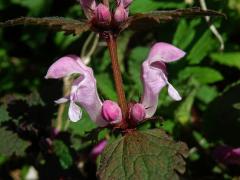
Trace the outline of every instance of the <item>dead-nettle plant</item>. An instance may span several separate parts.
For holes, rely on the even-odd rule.
[[[124,91],[122,78],[117,55],[117,38],[121,31],[146,22],[157,23],[173,20],[180,17],[213,16],[223,16],[218,12],[196,8],[182,9],[167,11],[157,11],[146,13],[138,13],[129,17],[129,7],[133,0],[115,0],[115,5],[113,9],[110,8],[108,0],[103,0],[103,2],[98,4],[95,0],[78,0],[88,20],[83,21],[68,19],[60,17],[46,17],[42,18],[24,17],[6,21],[0,24],[2,26],[12,26],[24,24],[29,25],[41,25],[62,31],[68,34],[80,35],[84,31],[90,30],[99,34],[102,39],[106,41],[110,53],[113,75],[118,99],[118,103],[108,100],[103,101],[99,98],[96,81],[92,68],[83,63],[80,57],[73,55],[68,55],[61,58],[51,65],[47,73],[46,78],[52,78],[57,79],[66,77],[77,73],[81,75],[73,81],[70,94],[56,101],[56,103],[70,103],[68,114],[70,120],[75,122],[81,119],[82,113],[81,107],[88,113],[90,117],[99,127],[103,127],[117,129],[122,133],[122,137],[111,143],[107,146],[102,154],[101,160],[97,175],[102,179],[178,179],[178,173],[184,173],[185,169],[185,163],[183,158],[187,156],[188,149],[184,143],[173,141],[162,129],[154,129],[142,131],[136,131],[137,125],[145,120],[153,118],[157,109],[159,93],[163,87],[168,86],[168,93],[173,100],[180,101],[181,97],[177,91],[168,80],[167,73],[166,64],[180,59],[185,56],[185,52],[170,44],[162,42],[159,42],[153,45],[147,58],[142,64],[141,79],[143,83],[143,94],[139,102],[127,102]],[[105,148],[106,141],[95,148],[93,154],[99,154]]]

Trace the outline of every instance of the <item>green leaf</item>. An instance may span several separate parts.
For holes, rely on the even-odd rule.
[[[207,104],[208,104],[218,96],[218,90],[217,92],[216,88],[208,86],[203,86],[199,88],[197,94],[197,98]]]
[[[30,10],[28,15],[31,15],[36,16],[40,14],[42,12],[47,9],[46,7],[48,6],[51,1],[47,0],[11,0],[12,3],[20,5],[29,9]]]
[[[153,129],[140,132],[136,131],[132,131],[110,144],[106,147],[101,157],[100,165],[98,171],[98,175],[102,180],[119,179],[130,180],[135,179],[139,180],[154,179],[161,180],[174,179],[178,179],[178,174],[175,172],[184,173],[185,169],[185,163],[183,157],[186,157],[188,153],[188,149],[185,143],[179,142],[174,142],[163,130],[159,129]]]
[[[184,125],[188,123],[189,123],[191,116],[191,111],[194,100],[196,94],[196,90],[193,90],[187,97],[181,105],[180,105],[175,114],[176,119],[182,124]]]
[[[195,27],[200,23],[200,19],[195,19],[190,22],[192,23],[188,23],[185,19],[183,19],[180,21],[175,34],[174,35],[173,44],[182,49],[186,49],[189,46],[193,39],[196,33],[196,31]]]
[[[154,10],[157,10],[159,8],[164,9],[169,8],[174,9],[179,8],[183,8],[185,6],[184,3],[180,2],[168,2],[170,1],[164,2],[159,2],[151,0],[134,0],[130,7],[130,12],[133,13],[142,12],[146,12]]]
[[[100,74],[96,75],[96,78],[98,83],[97,85],[103,96],[108,99],[117,100],[117,96],[115,90],[114,85],[112,81],[112,79],[109,74],[105,73]]]
[[[56,155],[59,159],[59,161],[63,169],[67,169],[73,164],[73,160],[69,150],[67,146],[63,142],[59,140],[55,140],[54,142],[53,140],[53,145],[54,151],[56,154]]]
[[[7,110],[4,106],[0,106],[0,124],[11,119],[11,117],[9,115]]]
[[[130,78],[133,80],[137,87],[136,87],[138,90],[141,89],[142,83],[140,79],[141,66],[143,62],[147,56],[149,49],[145,47],[135,47],[131,52],[128,63],[129,67],[129,70]],[[140,93],[139,91],[138,93]]]
[[[211,31],[209,30],[207,30],[196,43],[191,50],[187,58],[189,60],[190,64],[199,64],[208,54],[208,53],[216,47],[216,40],[212,38]]]
[[[5,156],[13,156],[11,155],[23,156],[25,153],[26,148],[30,145],[30,143],[19,138],[17,134],[15,134],[12,132],[2,128],[0,130],[0,137],[1,141],[0,148],[0,154],[4,155]]]
[[[95,123],[93,122],[85,111],[83,111],[82,119],[80,121],[76,122],[72,122],[68,120],[69,124],[70,122],[69,126],[70,132],[77,135],[81,135],[81,136],[85,135],[85,133],[90,131],[96,128],[97,127]]]
[[[240,69],[240,53],[238,52],[229,52],[225,53],[212,53],[210,56],[212,60],[221,64],[224,65],[231,67],[235,67],[239,69]]]
[[[193,78],[195,79],[199,82],[203,84],[207,84],[214,83],[220,81],[224,79],[220,72],[214,69],[206,67],[194,66],[196,67],[188,67],[182,70],[179,74],[179,78],[183,80],[185,80],[189,78]]]

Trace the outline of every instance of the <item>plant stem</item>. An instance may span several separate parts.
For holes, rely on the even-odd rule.
[[[109,32],[109,36],[107,39],[108,48],[110,53],[112,65],[113,74],[115,83],[115,85],[118,97],[118,102],[123,114],[123,120],[125,121],[127,116],[128,110],[128,108],[127,103],[123,86],[122,75],[120,69],[119,63],[118,60],[117,51],[117,47],[116,38],[110,33]]]
[[[103,0],[103,4],[108,7],[109,7],[109,0]]]

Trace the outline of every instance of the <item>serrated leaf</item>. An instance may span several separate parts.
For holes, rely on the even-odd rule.
[[[86,22],[82,22],[77,20],[61,17],[45,17],[41,18],[27,17],[21,17],[15,19],[4,21],[6,22],[0,22],[0,27],[5,27],[21,25],[28,25],[43,26],[48,28],[51,29],[59,31],[63,31],[67,34],[70,34],[79,35],[83,32],[88,30],[89,28],[89,24]]]
[[[239,69],[240,69],[240,53],[238,52],[229,52],[225,53],[212,53],[210,56],[212,60],[221,64],[224,65],[231,67],[235,67]]]
[[[179,142],[174,142],[163,130],[159,129],[153,129],[140,132],[136,131],[132,131],[107,146],[104,151],[101,157],[100,165],[98,171],[98,175],[101,180],[108,180],[112,179],[117,180],[135,180],[155,179],[159,180],[174,179],[178,179],[178,174],[175,172],[184,173],[185,169],[185,163],[183,157],[186,157],[188,153],[188,149],[185,143]]]
[[[175,20],[182,17],[196,17],[215,16],[223,16],[225,15],[218,12],[210,10],[205,11],[200,9],[201,8],[189,8],[187,9],[182,9],[163,11],[155,11],[144,13],[138,13],[132,16],[130,16],[128,20],[124,26],[123,29],[127,28],[129,26],[133,28],[135,27],[133,26],[138,26],[141,24],[145,27],[146,27],[146,23],[149,24],[159,23],[164,22]]]
[[[188,67],[182,70],[179,74],[179,78],[183,80],[185,80],[189,78],[193,78],[197,80],[199,82],[203,84],[207,84],[214,83],[220,81],[224,79],[220,72],[214,69],[206,67],[200,67],[197,66],[193,67]]]
[[[30,143],[21,139],[18,136],[18,135],[12,132],[2,128],[0,130],[0,137],[1,141],[0,148],[0,154],[4,155],[5,156],[13,156],[11,155],[23,156],[25,153],[26,148],[30,145]]]
[[[59,159],[59,161],[63,169],[67,169],[73,164],[73,160],[69,150],[67,146],[63,142],[59,140],[55,140],[54,142],[53,140],[53,145],[54,151],[56,154],[56,155]]]
[[[0,106],[0,124],[11,119],[11,117],[10,117],[8,112],[4,106]]]

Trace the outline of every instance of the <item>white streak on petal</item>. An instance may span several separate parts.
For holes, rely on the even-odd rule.
[[[182,100],[182,99],[177,90],[169,83],[168,84],[168,93],[173,100],[178,101]]]
[[[82,112],[79,106],[73,102],[71,100],[70,104],[68,114],[71,121],[76,122],[80,120],[82,116]]]
[[[65,103],[69,101],[69,99],[65,97],[61,98],[57,100],[53,101],[57,104],[60,104]]]

